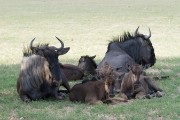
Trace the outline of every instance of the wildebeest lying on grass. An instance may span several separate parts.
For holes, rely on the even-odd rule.
[[[81,56],[80,60],[79,58],[78,66],[84,73],[85,76],[91,75],[95,75],[96,73],[97,64],[96,63],[94,60],[94,59],[96,56],[97,55],[91,56],[85,55],[87,56]]]
[[[127,102],[126,100],[122,99],[114,99],[114,100],[109,97],[109,91],[110,87],[113,82],[115,77],[117,77],[116,74],[113,73],[113,69],[112,69],[109,67],[106,66],[99,70],[102,74],[102,80],[87,81],[85,82],[74,85],[70,91],[69,99],[72,101],[85,102],[90,104],[107,103],[111,103],[113,104],[119,102]],[[105,68],[108,68],[106,71]]]
[[[35,39],[35,38],[31,41],[30,46],[30,53],[26,52],[25,51],[24,56],[21,64],[21,68],[18,80],[17,81],[17,91],[19,95],[22,100],[27,102],[32,100],[36,100],[50,96],[55,97],[55,98],[60,100],[64,98],[63,94],[59,91],[59,86],[62,84],[63,80],[61,74],[59,74],[61,70],[59,66],[58,57],[60,55],[62,55],[68,52],[70,48],[69,47],[65,48],[64,47],[64,43],[58,38],[57,38],[60,42],[62,47],[58,48],[57,48],[53,46],[44,45],[40,45],[36,47],[32,46]],[[68,82],[67,84],[65,84],[68,89],[70,89]]]
[[[146,98],[150,98],[154,96],[158,97],[162,97],[163,93],[162,94],[162,89],[161,89],[156,85],[155,81],[152,80],[151,77],[145,76],[142,75],[143,70],[141,65],[136,64],[132,66],[131,70],[127,73],[126,72],[122,81],[121,86],[120,96],[125,99],[135,98],[138,99]]]
[[[99,64],[97,68],[101,68],[105,62],[107,62],[116,70],[123,72],[128,72],[128,66],[131,66],[136,63],[141,65],[145,67],[149,67],[154,65],[156,61],[155,52],[154,54],[154,49],[150,40],[151,34],[150,28],[149,31],[149,36],[138,33],[138,31],[139,27],[138,27],[133,35],[132,36],[129,32],[123,33],[125,34],[120,37],[114,38],[114,40],[109,43],[108,46],[107,51],[104,58],[103,59]]]
[[[63,73],[61,74],[64,74],[66,78],[70,81],[71,80],[81,80],[83,78],[84,74],[82,70],[78,67],[74,65],[70,64],[61,64],[60,62],[60,66],[61,68]]]
[[[102,68],[98,69],[96,69],[97,73],[97,75],[102,81],[104,77],[109,77],[107,75],[111,76],[111,80],[112,78],[113,80],[109,86],[109,87],[110,92],[109,90],[109,96],[112,97],[116,96],[115,95],[115,91],[113,90],[115,90],[115,86],[121,85],[121,82],[125,74],[124,72],[118,72],[115,70],[113,70],[113,69],[106,61]],[[111,70],[113,71],[109,74],[108,74],[110,69]]]

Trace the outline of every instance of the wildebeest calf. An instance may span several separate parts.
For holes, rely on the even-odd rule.
[[[102,70],[103,72],[103,76],[102,80],[89,81],[82,83],[81,83],[74,85],[70,91],[69,99],[72,101],[85,102],[90,104],[105,103],[109,103],[106,101],[110,101],[112,104],[113,99],[110,99],[109,96],[109,91],[110,87],[114,80],[114,76],[113,69],[108,68],[108,70]],[[119,102],[126,102],[125,100],[119,99]],[[105,66],[104,68],[106,68]]]
[[[85,55],[87,56],[81,56],[81,58],[79,60],[78,67],[83,71],[85,76],[91,75],[95,75],[96,73],[97,64],[96,63],[94,60],[94,59],[96,56],[97,55],[91,56]]]
[[[65,76],[69,81],[72,80],[81,80],[83,78],[84,74],[82,70],[78,67],[74,65],[70,64],[61,64],[60,62],[60,68],[61,68],[63,73]]]
[[[161,97],[162,95],[162,89],[161,89],[156,85],[155,81],[154,81],[150,78],[152,77],[144,76],[141,74],[143,71],[142,66],[136,64],[132,66],[131,70],[127,73],[125,75],[122,81],[121,86],[120,96],[125,99],[127,99],[134,98],[139,99],[147,97],[147,98],[151,98],[151,95],[155,94],[157,97]]]

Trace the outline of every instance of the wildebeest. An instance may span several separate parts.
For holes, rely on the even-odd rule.
[[[53,46],[44,45],[40,45],[36,47],[33,46],[33,41],[34,43],[35,37],[30,43],[30,49],[31,53],[24,53],[24,56],[21,64],[21,68],[18,80],[17,81],[17,91],[19,95],[22,100],[27,102],[32,100],[36,100],[47,97],[47,96],[51,96],[61,100],[65,96],[60,92],[59,91],[59,87],[62,83],[66,85],[67,88],[70,89],[68,82],[64,83],[63,83],[63,79],[61,74],[59,74],[61,70],[60,69],[58,60],[58,56],[61,55],[65,54],[69,51],[70,47],[64,48],[64,44],[60,39],[56,37],[60,42],[62,47],[58,48],[57,48]]]
[[[141,65],[145,67],[150,67],[154,65],[156,61],[154,50],[154,49],[150,40],[151,34],[150,28],[149,31],[149,35],[145,35],[138,33],[138,31],[139,27],[138,27],[135,32],[132,36],[129,32],[125,32],[121,37],[117,38],[116,38],[108,44],[107,52],[106,52],[105,56],[101,62],[99,64],[97,68],[100,68],[106,62],[108,62],[114,69],[119,71],[128,72],[128,66],[131,66],[136,63]]]
[[[112,104],[114,100],[109,98],[109,91],[110,87],[114,80],[116,74],[113,73],[113,68],[112,70],[109,66],[105,66],[106,70],[104,68],[98,71],[102,73],[101,78],[102,76],[102,80],[98,80],[88,81],[74,85],[70,91],[69,99],[72,101],[85,102],[91,104],[95,104],[105,102],[103,103],[108,103],[110,101]],[[118,99],[119,102],[127,102],[123,99]]]
[[[110,75],[112,80],[111,84],[109,84],[109,88],[110,92],[109,90],[109,95],[110,97],[114,97],[115,96],[114,92],[115,93],[114,89],[116,85],[117,86],[120,85],[123,78],[125,74],[124,72],[117,72],[116,70],[112,70],[114,69],[106,62],[105,62],[102,68],[98,69],[96,69],[97,73],[97,75],[102,81],[104,78],[108,78]],[[111,72],[108,71],[111,70]]]
[[[81,58],[79,60],[78,67],[83,70],[85,76],[91,75],[95,75],[96,73],[97,64],[96,63],[94,60],[94,59],[96,56],[97,55],[91,56],[85,55],[87,56],[81,56]]]
[[[159,88],[156,84],[151,78],[147,76],[143,76],[142,74],[143,70],[141,65],[135,64],[134,64],[129,72],[125,74],[122,81],[121,86],[120,96],[125,99],[136,98],[136,99],[140,99],[146,97],[150,98],[151,96],[156,94],[158,98],[162,96],[162,89]]]
[[[82,70],[77,66],[70,64],[61,64],[60,62],[60,66],[61,68],[63,73],[68,80],[81,80],[83,78],[84,74]]]

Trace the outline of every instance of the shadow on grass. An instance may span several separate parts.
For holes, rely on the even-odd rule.
[[[12,96],[17,98],[16,86],[16,82],[19,74],[20,68],[20,64],[13,64],[9,65],[0,65],[0,96],[3,97],[8,96]],[[165,58],[161,59],[157,59],[156,65],[146,71],[151,75],[167,75],[171,77],[164,81],[165,82],[170,80],[171,81],[176,81],[176,82],[173,83],[177,83],[177,81],[177,80],[180,76],[180,58]],[[63,63],[69,63],[67,64],[76,63],[77,63],[77,60],[73,60],[71,59],[64,62],[63,60]],[[71,86],[76,83],[70,82]],[[96,58],[96,60],[98,64],[100,60],[97,60]],[[161,84],[165,84],[167,83],[163,83]],[[76,65],[78,64],[74,64]]]
[[[88,107],[90,112],[95,115],[94,110],[100,114],[108,112],[110,112],[105,109],[109,106],[105,105],[89,106],[85,104],[79,103],[74,103],[69,101],[68,98],[68,94],[66,99],[61,101],[55,100],[51,98],[44,100],[34,101],[30,103],[26,103],[20,100],[16,90],[16,83],[20,69],[20,64],[14,64],[10,65],[0,65],[0,109],[3,108],[3,112],[2,110],[1,114],[3,117],[8,119],[12,115],[16,115],[15,117],[21,118],[19,117],[23,116],[24,118],[31,119],[33,115],[34,116],[38,116],[42,114],[42,118],[43,116],[50,112],[52,115],[48,117],[52,118],[55,117],[59,117],[58,114],[61,114],[59,115],[65,117],[67,116],[62,113],[62,111],[75,115],[79,113],[80,115],[79,111],[82,111]],[[168,75],[171,77],[165,80],[157,81],[160,86],[165,92],[165,96],[161,98],[152,100],[147,100],[135,101],[134,100],[135,104],[123,105],[117,105],[117,107],[110,106],[112,110],[113,109],[114,109],[113,113],[119,114],[119,112],[131,110],[132,108],[136,110],[137,107],[139,109],[145,105],[149,105],[149,106],[146,111],[147,111],[153,107],[154,109],[158,109],[159,108],[161,110],[164,104],[167,103],[166,107],[170,108],[177,113],[175,106],[177,106],[177,101],[179,97],[179,90],[180,90],[179,86],[180,82],[178,79],[180,75],[180,58],[166,58],[162,59],[158,59],[155,65],[149,70],[149,74],[153,74]],[[78,63],[74,60],[67,60],[69,61],[63,62],[64,63]],[[166,113],[166,111],[161,111],[162,115]],[[170,103],[173,103],[174,107],[170,107],[173,105]],[[99,62],[101,60],[95,60]],[[161,72],[156,72],[156,71],[160,71]],[[144,104],[147,103],[148,101],[148,104]],[[104,110],[100,109],[103,108]],[[144,103],[143,105],[141,104]],[[143,113],[142,111],[141,114]],[[146,115],[145,113],[144,116]]]
[[[167,75],[171,77],[180,77],[180,56],[178,59],[178,57],[176,58],[162,58],[157,59],[156,64],[152,67],[147,70],[147,71],[151,76],[151,74],[156,75]],[[20,64],[12,64],[10,65],[0,65],[0,82],[1,86],[0,88],[1,90],[4,89],[11,87],[15,87],[16,81],[17,80],[20,69]],[[67,64],[72,64],[77,65],[78,61],[79,60],[69,59],[66,61],[62,61],[62,63]],[[95,59],[95,60],[97,64],[102,60],[97,59]]]

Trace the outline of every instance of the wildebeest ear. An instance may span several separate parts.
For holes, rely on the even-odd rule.
[[[69,51],[70,47],[66,47],[66,48],[61,49],[63,50],[58,51],[58,55],[62,55],[67,53]]]
[[[89,57],[92,59],[93,59],[97,56],[95,55],[93,56]]]

